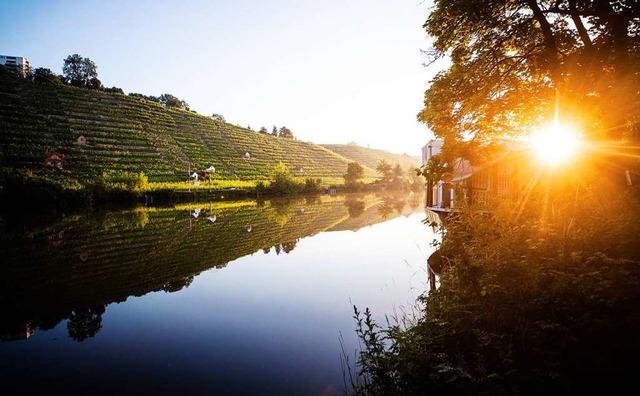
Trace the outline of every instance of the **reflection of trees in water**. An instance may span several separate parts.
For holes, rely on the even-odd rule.
[[[379,197],[382,199],[382,204],[378,208],[378,212],[380,216],[384,219],[386,219],[394,212],[401,214],[406,204],[406,197],[393,194],[386,194]]]
[[[102,315],[105,311],[105,305],[73,310],[68,319],[67,328],[68,334],[74,341],[81,342],[96,335],[102,329]]]
[[[392,212],[393,211],[392,207],[384,203],[377,208],[378,212],[378,213],[382,218],[383,219],[387,219]]]
[[[417,193],[411,193],[408,202],[409,207],[414,210],[418,208],[421,204],[423,199],[422,195]]]
[[[114,228],[129,230],[144,228],[149,221],[147,211],[142,208],[135,208],[137,209],[127,211],[107,212],[99,213],[97,218],[103,230],[108,230]]]
[[[308,205],[317,205],[321,203],[321,200],[319,196],[315,195],[305,196],[305,203]]]
[[[281,227],[288,223],[292,215],[292,207],[294,203],[294,199],[281,198],[283,199],[275,199],[271,201],[271,206],[273,210],[269,212],[271,218]]]
[[[282,252],[288,254],[296,248],[298,240],[300,239],[296,239],[291,241],[275,245],[273,247],[276,253],[276,255],[278,255]],[[263,249],[263,253],[267,254],[271,251],[271,247]]]
[[[365,202],[354,197],[348,196],[345,201],[345,206],[347,207],[350,218],[356,218],[362,215],[365,209]]]
[[[393,207],[396,212],[396,213],[401,214],[406,204],[404,200],[397,200],[396,202],[395,200]]]
[[[282,249],[286,254],[288,254],[295,249],[298,240],[297,239],[289,242],[281,243]]]
[[[163,284],[162,290],[168,293],[178,292],[184,288],[188,288],[192,282],[194,278],[193,276],[189,276],[177,280],[173,280],[168,282],[164,285]]]

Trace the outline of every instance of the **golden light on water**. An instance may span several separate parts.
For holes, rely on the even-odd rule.
[[[537,156],[542,162],[553,165],[565,163],[571,160],[577,154],[581,144],[581,136],[575,129],[568,125],[564,125],[555,121],[553,124],[536,132],[529,138]]]

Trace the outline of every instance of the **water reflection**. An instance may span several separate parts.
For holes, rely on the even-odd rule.
[[[0,298],[0,335],[3,341],[27,339],[38,330],[49,330],[67,318],[67,333],[71,339],[81,342],[95,336],[102,329],[102,318],[109,304],[126,300],[130,296],[139,296],[155,291],[171,293],[187,288],[198,274],[212,268],[224,268],[230,261],[260,251],[268,254],[273,248],[277,255],[288,254],[295,249],[300,239],[325,231],[356,230],[394,217],[411,213],[419,208],[420,196],[401,196],[381,195],[330,196],[264,201],[248,201],[189,204],[168,208],[139,208],[128,211],[93,213],[68,217],[51,224],[24,228],[3,224],[0,235],[0,252],[4,261],[0,283],[3,292]]]

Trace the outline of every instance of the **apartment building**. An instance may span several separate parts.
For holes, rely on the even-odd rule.
[[[23,57],[16,56],[0,55],[0,65],[13,66],[18,67],[21,71],[23,76],[27,75],[29,71],[29,62],[27,58]]]

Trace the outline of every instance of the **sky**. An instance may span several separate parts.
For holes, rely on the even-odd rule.
[[[315,143],[356,143],[362,146],[415,155],[432,136],[427,127],[417,121],[416,115],[422,109],[424,93],[437,70],[423,66],[426,59],[421,51],[429,48],[430,40],[422,27],[431,6],[429,0],[276,0],[132,1],[0,0],[0,54],[27,57],[32,67],[44,67],[61,74],[64,59],[74,52],[89,58],[98,65],[98,76],[104,85],[120,87],[127,93],[134,92],[158,96],[163,93],[171,93],[188,102],[192,109],[203,115],[222,114],[228,122],[257,130],[264,125],[270,132],[274,125],[288,127],[298,139]]]

